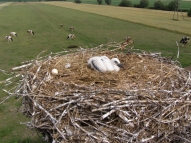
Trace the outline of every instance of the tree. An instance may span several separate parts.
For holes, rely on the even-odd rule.
[[[81,3],[81,0],[75,0],[75,3]]]
[[[160,1],[162,0],[159,0],[155,2],[154,5],[154,9],[163,10],[165,9],[165,5]]]
[[[120,4],[119,5],[119,6],[126,7],[132,7],[132,2],[129,0],[122,0]]]
[[[188,17],[191,17],[191,8],[190,8],[187,14]]]
[[[142,8],[147,8],[149,5],[149,1],[147,0],[140,0],[140,2],[139,7]]]
[[[178,3],[177,2],[179,1],[176,0],[174,0],[170,2],[167,7],[167,10],[172,11],[176,10],[177,9]]]
[[[111,4],[111,0],[105,0],[105,2],[108,6],[109,5]]]
[[[102,4],[102,0],[97,0],[98,4],[101,5]]]

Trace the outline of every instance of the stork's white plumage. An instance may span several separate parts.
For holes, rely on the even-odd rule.
[[[107,71],[114,71],[114,68],[112,64],[110,59],[106,56],[101,56],[101,58],[105,67],[106,67]]]
[[[122,64],[121,65],[119,59],[115,58],[112,58],[111,60],[106,56],[102,56],[100,57],[96,56],[94,57],[93,57],[88,60],[88,64],[90,67],[91,68],[95,70],[100,72],[104,72],[109,71],[109,72],[114,71],[118,72],[121,69],[119,68],[124,68]]]
[[[114,71],[118,72],[120,69],[120,68],[124,68],[122,64],[120,63],[119,59],[115,58],[112,58],[111,60],[112,66],[113,64]]]
[[[93,69],[100,72],[106,72],[107,70],[103,62],[101,57],[96,57],[98,56],[94,57],[93,57],[88,60],[88,65]]]

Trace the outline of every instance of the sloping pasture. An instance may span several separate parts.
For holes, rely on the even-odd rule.
[[[61,7],[63,3],[55,3],[60,6],[46,5],[42,3],[14,3],[0,10],[0,51],[0,69],[8,71],[13,67],[20,65],[21,62],[29,60],[35,59],[39,53],[46,50],[45,54],[49,54],[51,52],[58,52],[70,45],[78,45],[82,47],[87,47],[89,48],[112,41],[121,42],[126,36],[130,36],[135,42],[133,47],[154,52],[161,52],[166,56],[172,57],[177,54],[177,47],[175,41],[179,41],[182,36],[186,36],[183,33],[170,30],[164,30],[164,28],[157,28],[146,26],[143,24],[136,24],[136,22],[132,23],[127,20],[113,17],[105,15],[105,16],[91,12],[91,7],[88,13],[77,9],[77,6],[81,7],[83,5],[76,5],[76,10],[69,7]],[[20,125],[19,123],[29,120],[18,113],[17,108],[21,105],[20,101],[16,102],[14,98],[13,98],[0,105],[0,116],[1,120],[0,127],[0,142],[6,143],[15,142],[41,142],[35,133],[27,130],[25,125]],[[185,66],[190,65],[190,60],[191,46],[189,43],[186,48],[180,48],[180,61]],[[18,37],[14,37],[14,42],[8,42],[3,38],[12,31],[18,32]],[[75,26],[75,31],[73,32],[76,36],[76,40],[67,40],[67,35],[72,32],[68,30],[70,26]],[[27,35],[26,31],[30,29],[34,30],[35,35]],[[6,95],[1,90],[0,94],[0,103]],[[7,78],[4,74],[0,73],[0,80]],[[105,6],[106,10],[101,12],[107,13],[109,8]],[[122,15],[119,10],[119,14],[116,9],[115,11],[118,15]],[[63,24],[63,28],[59,28],[61,23]],[[144,16],[142,11],[140,11],[140,15]],[[171,22],[171,17],[166,20]],[[127,14],[131,12],[125,9]],[[69,5],[65,3],[65,6]],[[113,7],[109,7],[113,10]],[[173,21],[178,23],[179,21]],[[3,88],[0,84],[1,89]]]
[[[7,6],[11,4],[11,2],[3,3],[0,2],[0,10]]]
[[[170,30],[174,32],[180,32],[182,33],[191,35],[191,31],[189,30],[190,28],[191,18],[187,17],[187,13],[184,12],[183,14],[185,18],[185,20],[184,21],[180,12],[179,13],[179,21],[173,20],[173,16],[174,12],[170,11],[150,10],[151,9],[136,8],[122,7],[108,6],[102,5],[104,6],[97,5],[81,4],[77,4],[70,2],[45,2],[45,4],[49,4],[58,6],[77,10],[87,12],[93,13],[118,19],[141,24],[157,28],[165,29],[166,30]],[[176,14],[175,17],[176,19]]]

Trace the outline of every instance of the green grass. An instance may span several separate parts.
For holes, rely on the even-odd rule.
[[[134,44],[135,48],[141,49],[154,52],[161,52],[166,56],[170,57],[177,54],[177,47],[175,41],[179,41],[183,34],[176,33],[169,31],[150,27],[112,18],[97,15],[54,6],[41,4],[15,3],[0,10],[0,38],[0,69],[8,70],[13,67],[18,66],[23,61],[34,59],[41,51],[47,50],[46,54],[53,52],[58,52],[70,45],[79,45],[83,47],[88,46],[89,48],[112,41],[121,42],[127,35],[134,39],[135,43]],[[25,125],[20,125],[19,122],[24,122],[29,120],[18,112],[17,109],[21,103],[13,98],[11,98],[0,106],[0,143],[33,143],[42,142],[41,138],[36,135],[34,131],[27,129]],[[180,48],[180,60],[183,66],[189,66],[191,59],[190,55],[191,51],[191,44],[188,44],[186,48]],[[18,37],[15,37],[13,42],[8,43],[3,37],[7,35],[12,31],[18,32]],[[70,32],[69,29],[70,25],[75,27],[75,31],[73,32],[76,36],[76,40],[66,40],[67,36]],[[35,34],[34,36],[25,34],[28,29],[34,30]],[[1,90],[0,95],[0,102],[6,95]],[[1,73],[0,74],[0,79],[2,80],[8,77]],[[63,23],[64,27],[60,29],[59,25]]]

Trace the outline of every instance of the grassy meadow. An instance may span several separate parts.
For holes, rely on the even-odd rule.
[[[140,24],[146,25],[151,27],[163,29],[172,31],[173,32],[180,32],[182,33],[191,35],[190,27],[191,19],[190,17],[187,17],[187,13],[183,12],[184,17],[184,21],[180,12],[178,13],[178,20],[173,20],[173,18],[174,12],[170,11],[164,11],[154,10],[139,8],[120,7],[103,5],[103,6],[98,5],[82,4],[77,4],[69,2],[42,2],[44,3],[58,6],[77,10],[96,14],[100,15],[114,18]],[[174,18],[177,18],[176,16],[175,14]]]
[[[46,54],[53,52],[59,52],[71,45],[77,45],[84,47],[91,48],[98,45],[107,43],[110,41],[122,42],[126,36],[128,36],[134,39],[134,48],[141,49],[153,52],[161,52],[165,56],[171,57],[177,54],[177,47],[175,41],[179,41],[181,37],[191,35],[190,30],[188,34],[185,30],[186,22],[190,23],[191,19],[186,17],[184,21],[182,20],[176,21],[172,20],[172,13],[170,14],[158,11],[148,10],[148,18],[143,22],[138,16],[129,18],[131,12],[144,17],[144,11],[138,8],[136,12],[122,7],[123,12],[119,9],[114,9],[110,6],[103,6],[96,7],[92,5],[85,6],[72,3],[59,2],[51,3],[47,2],[43,3],[35,3],[21,2],[19,3],[13,3],[6,7],[0,8],[0,70],[4,70],[9,71],[11,67],[19,66],[21,62],[29,60],[35,59],[40,52],[46,50]],[[34,131],[27,129],[25,125],[19,123],[30,120],[18,112],[22,101],[18,99],[11,98],[0,105],[0,143],[42,143],[41,137]],[[184,47],[180,47],[180,58],[179,60],[184,67],[191,65],[191,43]],[[159,15],[160,19],[158,20],[169,24],[167,29],[163,23],[161,28],[154,25],[144,24],[145,22],[156,23],[157,18],[152,21],[150,17],[154,17],[151,15]],[[18,37],[14,37],[12,42],[8,42],[3,38],[12,31],[18,32]],[[66,40],[68,33],[74,33],[77,38],[74,40]],[[7,95],[0,90],[0,103]],[[26,31],[30,29],[34,30],[35,35],[27,35]],[[0,73],[0,81],[5,79],[10,76]],[[76,31],[69,31],[69,26],[74,26]],[[63,28],[59,28],[61,23],[63,24]],[[4,88],[2,84],[0,84],[0,89]],[[136,19],[140,19],[137,23]],[[103,11],[102,7],[106,10]]]

